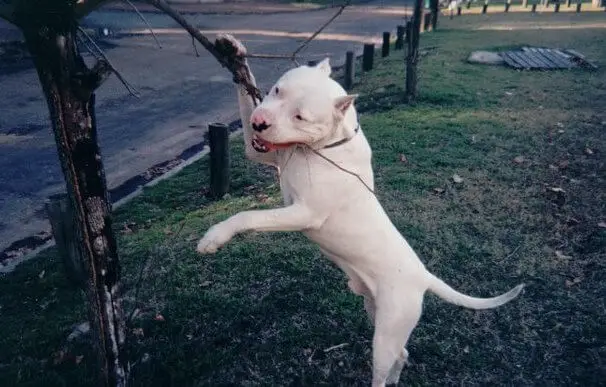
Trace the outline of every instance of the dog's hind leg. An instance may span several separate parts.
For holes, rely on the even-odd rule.
[[[373,341],[373,387],[382,387],[388,384],[394,384],[398,383],[403,368],[408,358],[408,353],[405,347],[414,328],[417,324],[421,315],[422,307],[422,294],[418,296],[398,297],[389,297],[391,300],[376,299],[375,331]],[[391,289],[390,296],[396,293]],[[397,295],[404,294],[398,290]]]

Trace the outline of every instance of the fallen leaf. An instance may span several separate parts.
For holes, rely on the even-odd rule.
[[[208,280],[203,282],[199,285],[202,287],[207,287],[211,285],[212,283],[213,282]]]
[[[191,334],[187,334],[186,337],[188,340],[192,340],[193,339],[193,335]]]
[[[42,270],[39,274],[38,276],[40,280],[41,279],[45,276],[45,270]]]
[[[557,250],[556,249],[555,253],[558,259],[568,260],[572,258],[573,257],[563,254],[561,251]]]
[[[403,154],[400,154],[399,157],[399,161],[403,163],[408,163],[407,157]]]
[[[469,353],[469,346],[465,346],[463,349],[464,354],[465,353]]]
[[[132,332],[134,336],[141,337],[145,336],[144,335],[144,331],[143,328],[133,328]]]
[[[505,92],[505,95],[509,96],[513,96],[515,94],[511,92]]]
[[[555,126],[556,125],[558,127],[563,128],[564,126],[564,124],[560,122],[556,122]]]
[[[165,320],[164,316],[163,315],[158,313],[157,315],[156,313],[155,320],[157,321],[164,322]]]
[[[580,278],[577,277],[572,280],[566,280],[565,283],[567,287],[571,287],[582,282],[581,278]]]
[[[564,160],[558,163],[558,167],[561,169],[565,169],[568,168],[569,164],[569,162],[568,160]]]
[[[459,184],[463,182],[463,178],[461,178],[458,174],[454,174],[452,177],[452,181],[453,179],[454,183]]]
[[[163,231],[165,235],[172,235],[174,232],[170,229],[168,227],[163,230]]]
[[[598,227],[602,228],[606,228],[606,222],[599,222],[598,225]]]
[[[553,192],[560,193],[565,193],[565,192],[562,188],[558,187],[550,187],[549,190]]]
[[[558,170],[558,167],[552,164],[550,164],[549,167],[549,169],[554,170]]]
[[[525,160],[524,156],[518,156],[513,159],[514,164],[515,163],[518,164],[522,164]]]
[[[79,355],[75,357],[75,364],[80,364],[84,357],[83,355]]]
[[[593,155],[594,153],[592,149],[588,148],[586,148],[584,152],[585,152],[585,154],[589,155]]]
[[[440,194],[444,192],[444,189],[442,188],[437,187],[432,190],[436,193],[439,194]]]

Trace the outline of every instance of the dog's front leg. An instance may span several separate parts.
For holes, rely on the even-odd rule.
[[[197,247],[197,251],[202,254],[207,253],[214,253],[220,247],[229,241],[236,234],[248,231],[259,231],[263,232],[280,231],[301,231],[319,226],[322,222],[322,218],[316,215],[304,205],[296,203],[290,206],[277,209],[265,210],[257,210],[241,212],[211,227],[199,242]]]
[[[243,137],[245,145],[245,154],[248,159],[257,162],[277,166],[276,155],[273,151],[265,153],[258,152],[252,147],[253,131],[250,121],[251,114],[259,102],[256,97],[250,95],[246,88],[240,84],[236,84],[236,89],[238,98],[239,110],[243,131]],[[245,57],[247,53],[245,46],[240,41],[230,34],[221,34],[217,36],[217,43],[224,47],[231,46],[235,52],[236,57],[240,57],[243,68],[239,69],[247,76],[250,84],[256,87],[256,80]]]

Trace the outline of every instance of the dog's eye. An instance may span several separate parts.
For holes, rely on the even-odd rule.
[[[297,120],[302,121],[304,120],[303,117],[299,114],[298,113],[295,117]]]

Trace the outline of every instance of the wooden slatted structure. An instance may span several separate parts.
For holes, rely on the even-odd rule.
[[[507,65],[515,69],[538,70],[569,69],[577,67],[582,67],[595,69],[597,66],[590,62],[582,55],[573,50],[565,50],[545,48],[528,47],[524,47],[519,50],[506,51],[499,53]]]

